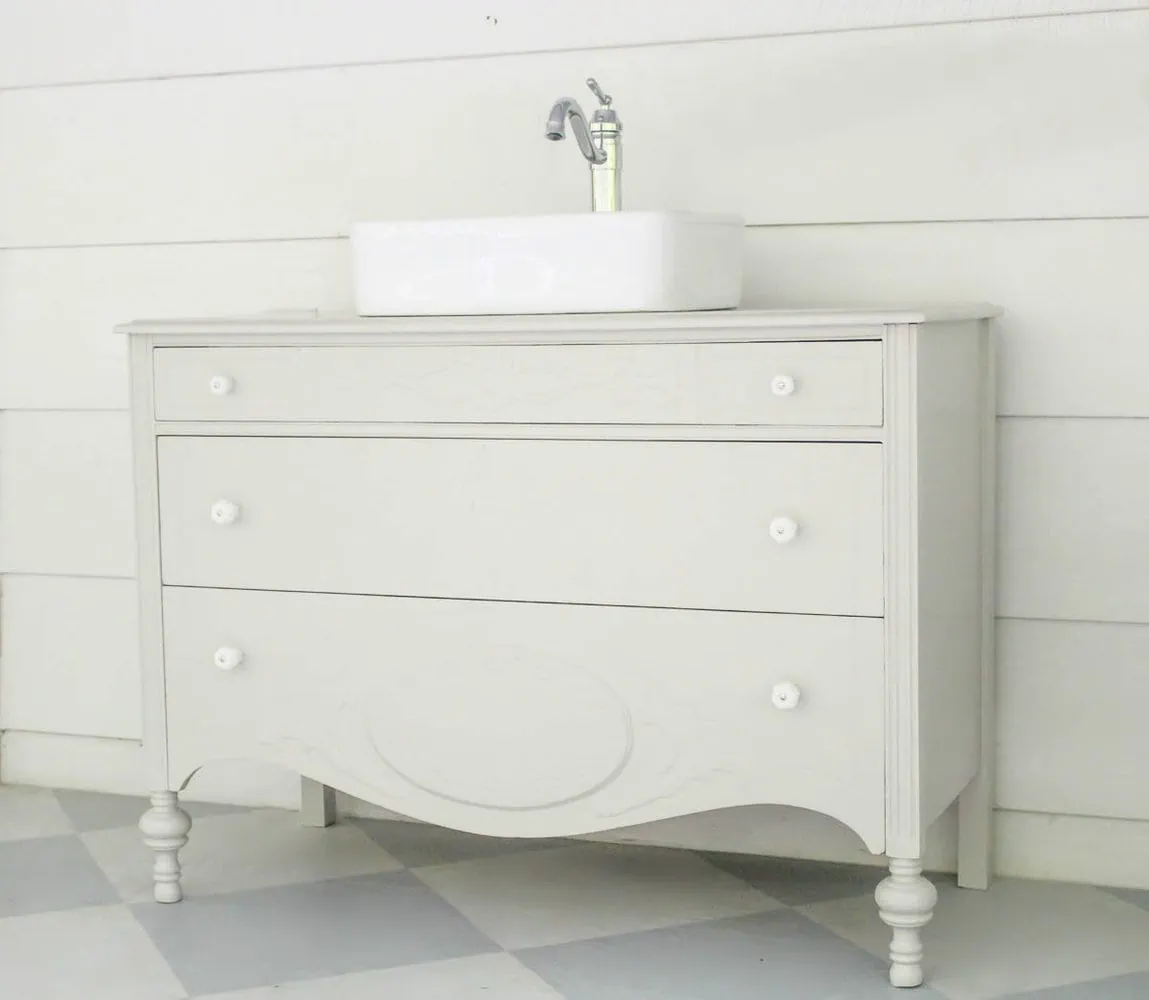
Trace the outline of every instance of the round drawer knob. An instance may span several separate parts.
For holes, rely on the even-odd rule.
[[[233,392],[235,385],[234,379],[226,375],[214,375],[210,380],[209,385],[210,391],[213,395],[220,396],[230,395]]]
[[[801,701],[801,691],[795,684],[788,682],[776,684],[772,691],[772,703],[777,709],[785,711],[795,709]]]
[[[774,395],[779,396],[789,396],[795,391],[796,385],[794,378],[792,376],[784,374],[780,374],[773,377],[771,381],[771,389]]]
[[[234,669],[242,663],[244,658],[242,651],[237,648],[231,647],[221,647],[215,651],[213,658],[214,663],[220,670],[229,671]]]
[[[214,523],[222,525],[228,525],[236,522],[239,519],[240,509],[238,505],[228,500],[219,500],[214,503],[211,508],[211,517]]]
[[[792,519],[788,517],[776,517],[770,522],[769,529],[770,536],[779,544],[784,544],[793,540],[798,532],[798,524]]]

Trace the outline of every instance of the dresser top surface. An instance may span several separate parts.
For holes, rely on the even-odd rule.
[[[1001,308],[987,303],[956,303],[922,307],[799,309],[743,309],[666,313],[562,314],[458,316],[361,317],[349,312],[326,312],[318,310],[286,310],[231,317],[142,319],[116,326],[116,333],[132,335],[234,335],[291,334],[320,335],[397,334],[414,335],[469,334],[656,333],[660,331],[697,331],[700,335],[750,330],[822,328],[838,337],[873,336],[873,328],[883,326],[991,319],[1001,314]]]

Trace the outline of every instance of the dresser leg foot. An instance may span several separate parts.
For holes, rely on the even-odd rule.
[[[153,870],[155,901],[162,903],[172,903],[180,901],[183,895],[180,883],[181,870],[178,855],[179,851],[186,845],[192,824],[189,816],[179,805],[177,792],[171,791],[158,791],[151,794],[151,808],[140,818],[139,827],[144,836],[144,842],[155,854]]]
[[[890,874],[877,887],[875,896],[881,918],[892,930],[892,940],[890,950],[890,983],[896,987],[916,987],[923,983],[921,929],[930,921],[937,899],[937,888],[922,875],[921,860],[891,858],[889,862]]]
[[[335,789],[305,777],[301,781],[300,812],[300,822],[302,826],[322,828],[332,826],[336,821]]]

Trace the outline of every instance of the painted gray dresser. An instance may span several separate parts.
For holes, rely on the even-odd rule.
[[[234,758],[266,761],[303,774],[312,822],[330,823],[331,787],[419,820],[483,834],[531,837],[576,835],[739,805],[773,803],[826,813],[890,861],[876,904],[892,931],[891,982],[908,987],[922,982],[920,929],[931,917],[937,891],[920,873],[924,831],[955,799],[960,803],[960,883],[979,888],[989,880],[992,727],[993,373],[989,306],[966,309],[390,319],[265,317],[132,323],[120,329],[130,337],[146,739],[153,795],[140,827],[155,855],[156,900],[181,899],[178,853],[192,826],[177,797],[201,765]]]

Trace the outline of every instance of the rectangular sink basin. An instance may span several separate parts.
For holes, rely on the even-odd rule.
[[[363,316],[465,315],[706,310],[735,308],[741,302],[744,222],[739,216],[684,212],[630,211],[588,213],[363,223],[352,226],[351,240],[357,313]]]

